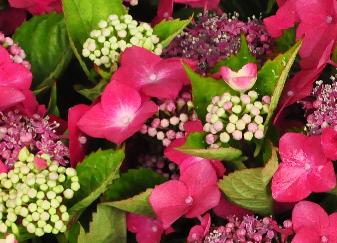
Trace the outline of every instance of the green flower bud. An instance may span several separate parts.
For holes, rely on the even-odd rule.
[[[32,234],[34,234],[36,229],[35,225],[33,223],[29,223],[26,228],[27,228],[27,231]]]
[[[30,203],[28,206],[29,211],[31,212],[35,212],[37,209],[37,205],[34,203]]]
[[[63,213],[67,212],[67,207],[65,205],[61,205],[59,208],[60,212]]]
[[[33,212],[32,215],[32,220],[34,221],[38,221],[40,218],[40,214],[37,212]]]
[[[18,155],[18,159],[23,162],[27,160],[28,159],[30,155],[29,150],[25,147],[21,149]]]
[[[74,191],[78,191],[80,188],[80,184],[78,182],[75,182],[71,183],[71,189]]]
[[[39,190],[36,196],[38,199],[43,199],[45,196],[44,192],[40,191]],[[46,184],[45,186],[47,186]],[[44,188],[45,188],[45,187],[44,186]],[[48,190],[48,187],[47,188]]]
[[[51,216],[56,214],[56,209],[54,208],[50,208],[48,211]]]
[[[6,233],[7,232],[7,228],[6,224],[5,224],[2,222],[0,222],[0,232],[2,233]]]
[[[46,221],[40,220],[37,222],[37,224],[39,228],[43,228],[46,224]]]
[[[17,220],[17,215],[11,212],[7,214],[7,220],[13,223]]]
[[[36,228],[35,233],[36,236],[40,237],[44,235],[44,233],[43,229],[39,228]]]
[[[54,214],[55,215],[51,215],[50,221],[54,223],[58,221],[60,219],[58,215]]]
[[[66,189],[63,193],[63,194],[66,199],[70,199],[73,198],[74,192],[74,191],[70,189]]]
[[[56,197],[56,193],[53,191],[48,191],[47,194],[47,198],[50,199],[50,200],[55,198]]]
[[[44,232],[47,233],[51,233],[53,228],[50,224],[46,224],[43,228]]]
[[[43,221],[48,221],[50,217],[49,213],[45,212],[41,212],[43,213],[40,213],[40,219]]]
[[[27,216],[29,212],[27,208],[23,207],[20,209],[20,213],[19,213],[22,217],[26,217]]]
[[[64,224],[61,220],[59,220],[55,222],[55,226],[54,226],[56,229],[61,230],[63,228]]]

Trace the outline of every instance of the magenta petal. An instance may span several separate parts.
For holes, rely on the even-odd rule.
[[[89,106],[80,104],[73,107],[69,109],[68,114],[68,118],[69,140],[69,149],[71,166],[75,169],[78,162],[82,161],[85,156],[85,151],[87,143],[82,144],[79,140],[82,135],[83,137],[83,134],[79,129],[77,126],[77,123],[86,112],[90,109]]]
[[[184,124],[184,128],[187,133],[198,132],[202,132],[203,130],[203,126],[201,121],[200,120],[196,120],[194,121],[188,121]]]
[[[293,225],[295,232],[298,232],[301,228],[305,227],[309,227],[316,228],[316,229],[318,233],[323,232],[324,229],[328,227],[329,223],[329,218],[327,214],[321,206],[315,203],[308,201],[302,201],[298,203],[297,203],[294,208],[292,214],[292,219]]]
[[[8,52],[4,47],[0,46],[0,65],[7,63],[11,63],[12,61]]]
[[[311,172],[308,175],[307,179],[312,191],[315,192],[326,192],[330,191],[335,188],[336,184],[336,177],[333,165],[331,161],[328,161],[326,164],[317,166],[313,168]]]
[[[177,150],[175,149],[178,147],[182,146],[187,141],[183,138],[179,139],[176,139],[173,141],[171,143],[165,150],[164,153],[165,157],[169,159],[171,161],[179,165],[185,160],[189,158],[191,156]]]
[[[213,210],[216,215],[225,219],[230,216],[237,215],[235,216],[241,217],[239,216],[253,215],[253,213],[248,210],[241,208],[235,204],[228,201],[222,197],[219,203]]]
[[[0,31],[4,33],[6,35],[12,35],[19,26],[25,21],[27,16],[26,11],[19,9],[13,8],[9,8],[4,10],[0,11]]]
[[[0,97],[1,95],[0,104],[0,110],[4,109],[17,104],[25,100],[25,97],[23,93],[19,90],[14,88],[8,87],[1,87],[0,85]]]
[[[291,242],[294,243],[319,243],[321,242],[321,238],[319,234],[316,232],[315,228],[309,227],[305,227],[298,231],[298,232],[292,240]]]
[[[122,55],[121,60],[121,66],[125,66],[134,67],[135,69],[141,66],[146,69],[148,69],[152,67],[156,64],[161,61],[161,58],[150,51],[144,48],[136,46],[132,46],[134,47],[127,48]]]
[[[192,208],[186,215],[186,217],[195,217],[199,216],[204,213],[208,210],[214,207],[219,204],[220,198],[220,193],[219,189],[217,185],[217,176],[214,169],[211,164],[209,160],[199,160],[199,161],[192,163],[187,167],[181,171],[180,180],[185,183],[188,188],[189,193],[193,199],[193,203]]]
[[[22,65],[14,63],[5,63],[1,65],[0,66],[0,86],[8,86],[23,90],[25,89],[29,89],[32,81],[32,75],[30,71]]]
[[[272,184],[271,188],[273,197],[276,201],[281,202],[296,202],[301,200],[307,197],[312,192],[307,183],[307,174],[304,168],[292,167],[282,162],[274,175],[272,179]]]
[[[328,239],[332,242],[337,242],[337,230],[336,232],[337,226],[337,213],[334,213],[329,216],[329,227],[327,231],[328,231]]]
[[[8,169],[6,165],[1,161],[0,162],[0,173],[7,173],[8,171]]]
[[[142,243],[160,243],[161,235],[163,234],[164,230],[160,221],[152,218],[134,214],[129,213],[131,214],[127,214],[127,227],[130,232],[135,233],[136,233],[137,242]]]
[[[176,180],[172,180],[154,188],[149,199],[151,205],[158,218],[162,221],[164,228],[168,228],[173,223],[187,212],[190,206],[184,201],[188,198],[188,189],[184,183]]]
[[[202,226],[198,225],[192,227],[187,238],[187,242],[202,242],[202,241],[204,237],[204,228]]]
[[[152,24],[157,24],[163,20],[166,19],[170,19],[168,18],[172,17],[173,11],[174,0],[159,0],[158,3],[157,16],[153,19]]]
[[[330,127],[324,129],[321,136],[321,143],[324,153],[327,157],[328,158],[332,160],[337,160],[337,132],[334,128]]]

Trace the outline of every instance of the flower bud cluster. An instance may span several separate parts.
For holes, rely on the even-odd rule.
[[[165,100],[159,104],[159,112],[151,119],[149,119],[147,123],[143,125],[141,133],[157,139],[162,142],[163,146],[168,147],[172,141],[176,139],[185,137],[185,133],[184,124],[188,121],[192,121],[197,119],[191,99],[191,94],[188,92],[182,92],[177,98],[176,100]]]
[[[239,242],[266,242],[264,243],[278,242],[279,237],[278,234],[279,228],[274,220],[270,217],[266,217],[262,219],[252,216],[247,215],[247,216],[240,217],[232,216],[227,218],[228,222],[225,226],[216,227],[211,230],[205,238],[203,242],[206,243],[226,242],[230,243]],[[287,219],[284,224],[285,226],[289,223]]]
[[[205,142],[213,148],[217,148],[221,146],[221,143],[226,144],[232,139],[237,141],[242,140],[250,141],[253,139],[259,140],[264,138],[264,121],[269,109],[270,100],[270,96],[264,96],[260,102],[257,92],[251,90],[246,94],[241,94],[241,96],[232,95],[227,92],[220,96],[213,97],[212,102],[207,108],[206,123],[203,129],[207,134]]]
[[[63,144],[60,137],[55,130],[59,127],[59,123],[50,120],[48,116],[44,117],[38,114],[35,114],[30,117],[23,114],[18,110],[13,110],[15,111],[0,112],[0,161],[4,162],[8,168],[12,168],[13,164],[17,161],[19,151],[25,146],[29,147],[32,152],[41,154],[42,153],[48,154],[57,162],[64,165],[68,163],[67,159],[69,156],[69,152],[68,147]]]
[[[0,46],[6,48],[10,56],[14,63],[17,63],[22,65],[28,69],[32,68],[29,62],[25,60],[26,56],[25,51],[20,47],[16,44],[15,44],[13,39],[9,37],[6,37],[1,31],[0,34]]]
[[[19,161],[16,162],[13,169],[7,173],[0,173],[0,180],[1,185],[0,194],[0,232],[3,233],[11,232],[10,228],[14,228],[21,224],[30,233],[40,237],[46,233],[51,233],[56,234],[65,232],[67,228],[66,225],[69,220],[69,215],[64,201],[72,198],[75,191],[79,190],[80,186],[77,175],[76,170],[72,168],[66,168],[51,160],[49,155],[43,154],[39,156],[35,156],[29,152],[27,148],[23,148],[19,153]]]
[[[103,66],[106,68],[111,68],[114,72],[117,68],[120,55],[126,48],[133,46],[139,46],[147,49],[160,56],[162,52],[162,47],[159,37],[153,34],[153,28],[147,23],[139,23],[133,19],[131,15],[126,15],[120,16],[114,15],[110,15],[107,21],[103,20],[98,23],[99,29],[95,29],[90,33],[90,37],[85,42],[83,46],[82,55],[88,58],[98,66]]]

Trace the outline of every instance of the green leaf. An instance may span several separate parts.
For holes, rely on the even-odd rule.
[[[50,99],[48,106],[48,114],[53,114],[57,116],[59,116],[59,110],[57,104],[57,86],[56,82],[54,82],[51,88]]]
[[[110,14],[122,15],[126,14],[126,10],[122,3],[122,0],[63,0],[63,7],[66,24],[70,39],[71,46],[84,71],[89,78],[92,78],[92,75],[86,65],[81,55],[84,42],[88,38],[91,31],[96,28],[100,20],[106,20]]]
[[[199,118],[204,121],[207,113],[207,107],[211,102],[212,98],[215,96],[219,96],[226,92],[230,92],[232,95],[237,93],[231,89],[223,80],[218,80],[208,77],[201,76],[193,71],[191,68],[186,65],[184,65],[185,70],[191,82],[192,86],[192,92],[194,105]]]
[[[285,52],[291,48],[296,42],[296,29],[295,27],[283,31],[283,32],[282,36],[276,39],[275,41],[277,48],[279,52]]]
[[[257,63],[256,59],[251,53],[249,49],[248,44],[244,35],[241,35],[241,45],[240,50],[237,54],[233,54],[233,55],[225,59],[220,61],[217,63],[212,71],[212,73],[216,73],[220,71],[221,66],[226,66],[232,69],[237,71],[242,68],[245,64],[250,63]]]
[[[103,203],[105,205],[117,208],[123,211],[124,211],[141,215],[150,216],[154,216],[154,213],[150,204],[149,203],[149,198],[151,194],[152,190],[153,189],[147,189],[146,191],[127,199],[119,201]]]
[[[102,204],[98,204],[96,213],[93,213],[92,221],[89,226],[89,231],[87,234],[81,226],[80,233],[78,237],[78,243],[98,242],[101,243],[110,243],[117,242],[122,243],[127,242],[126,220],[125,213],[121,211],[111,207]]]
[[[110,185],[108,189],[104,195],[105,199],[109,201],[115,201],[129,198],[142,192],[149,188],[153,188],[154,186],[162,183],[166,181],[166,178],[158,174],[152,170],[144,168],[138,169],[131,169],[127,171],[127,172],[123,174]]]
[[[245,169],[237,171],[226,176],[219,182],[219,186],[229,200],[238,205],[242,207],[253,211],[259,214],[268,215],[272,214],[273,208],[273,200],[271,195],[269,183],[273,175],[276,171],[278,166],[278,161],[276,149],[274,149],[272,156],[264,168]]]
[[[206,143],[204,141],[205,134],[197,132],[189,134],[185,144],[180,147],[179,147],[175,149],[184,153],[203,158],[213,160],[217,160],[234,161],[240,158],[242,154],[240,150],[230,147],[223,148],[223,147],[217,149],[205,148],[206,147]]]
[[[158,36],[160,39],[163,46],[163,47],[167,47],[173,39],[187,27],[190,23],[193,17],[193,16],[188,19],[184,20],[177,19],[169,20],[164,20],[162,21],[154,27],[154,34]]]
[[[105,88],[108,83],[106,80],[103,79],[92,88],[84,88],[83,86],[79,85],[75,85],[75,87],[74,87],[76,91],[91,101],[93,101],[95,100],[101,95]]]
[[[78,215],[87,207],[93,202],[102,194],[106,191],[108,187],[113,181],[119,177],[119,169],[124,158],[124,152],[121,150],[114,151],[112,150],[99,150],[96,152],[91,154],[84,159],[76,168],[81,188],[75,195],[74,201],[77,203],[70,208],[69,213],[73,216]]]
[[[276,109],[284,87],[286,81],[289,73],[295,61],[298,52],[301,46],[302,41],[299,41],[290,49],[285,53],[276,57],[273,61],[269,61],[263,66],[258,75],[257,83],[253,86],[258,90],[260,95],[267,95],[271,96],[271,101],[268,114],[264,124],[266,133],[269,127],[271,120]]]
[[[39,89],[46,86],[50,86],[54,80],[60,77],[60,76],[67,67],[72,57],[72,52],[70,46],[63,16],[60,14],[53,13],[48,15],[36,16],[27,21],[19,28],[17,30],[13,38],[25,51],[27,55],[27,60],[29,60],[32,66],[33,79],[33,89]]]

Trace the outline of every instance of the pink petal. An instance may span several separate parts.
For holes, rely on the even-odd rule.
[[[295,232],[297,232],[302,229],[300,228],[307,227],[311,227],[316,229],[319,234],[326,228],[328,227],[329,223],[329,218],[327,214],[321,206],[315,203],[308,201],[302,201],[297,204],[296,205],[293,210],[292,215],[293,229],[294,227]]]
[[[26,9],[31,13],[34,15],[40,15],[51,12],[55,11],[58,12],[62,12],[61,1],[62,0],[9,0],[10,6],[17,8],[22,8]]]
[[[307,197],[312,192],[310,187],[307,184],[307,173],[305,169],[297,167],[292,167],[287,164],[282,162],[274,175],[272,179],[272,184],[271,188],[273,197],[276,201],[281,202],[294,202],[299,201]]]
[[[336,177],[333,165],[331,161],[328,161],[325,165],[321,165],[314,167],[308,175],[307,180],[312,191],[317,193],[322,192],[326,192],[330,191],[335,188],[336,184]]]
[[[202,226],[198,225],[192,227],[187,238],[187,242],[202,242],[202,241],[204,237],[204,228]]]
[[[35,157],[34,160],[35,167],[40,170],[45,170],[48,166],[47,161],[44,159],[37,157]]]
[[[6,86],[15,88],[23,90],[25,89],[29,89],[31,85],[32,79],[32,74],[28,69],[23,66],[19,64],[13,63],[3,63],[0,67],[0,86]]]
[[[257,79],[257,65],[253,63],[249,63],[245,65],[237,72],[233,71],[227,67],[222,67],[220,71],[222,76],[222,77],[229,86],[233,89],[238,91],[243,92],[252,88],[254,85]]]
[[[26,11],[20,9],[12,8],[7,8],[7,9],[0,11],[0,31],[4,33],[6,35],[12,35],[15,31],[26,19]]]
[[[184,182],[188,188],[189,193],[193,199],[193,203],[192,207],[186,215],[186,217],[195,217],[199,216],[204,213],[208,210],[214,207],[219,204],[220,198],[220,193],[219,189],[217,185],[217,176],[214,169],[211,164],[209,160],[201,160],[192,163],[187,167],[180,171],[180,181]],[[185,162],[181,166],[185,163],[189,163],[189,161]]]
[[[75,169],[78,162],[82,161],[85,156],[85,152],[87,143],[80,143],[80,137],[83,137],[84,135],[79,129],[77,125],[78,122],[81,118],[90,108],[86,105],[81,104],[73,107],[69,109],[68,114],[68,118],[69,140],[69,146],[70,158],[71,166]]]
[[[241,216],[252,215],[254,214],[250,211],[242,208],[230,202],[222,197],[221,198],[220,203],[214,208],[213,209],[213,210],[216,215],[225,219],[230,216],[231,216],[235,215],[240,217]]]
[[[218,178],[222,178],[224,175],[226,171],[226,169],[221,161],[217,160],[212,160],[211,162],[214,169],[218,177]]]
[[[180,181],[175,180],[171,180],[154,188],[149,199],[151,205],[158,218],[162,221],[164,228],[167,228],[173,223],[187,212],[190,206],[184,201],[188,198],[188,189],[184,183]]]
[[[7,63],[11,63],[12,61],[8,52],[4,47],[0,46],[0,65]]]
[[[329,216],[329,227],[327,231],[328,233],[328,237],[329,241],[333,242],[337,242],[337,230],[336,232],[337,224],[337,213],[334,213]]]
[[[298,231],[298,232],[292,240],[291,242],[294,243],[317,243],[321,242],[321,238],[319,234],[315,231],[315,228],[307,227],[306,227],[302,229]]]
[[[103,110],[108,114],[106,115],[112,118],[116,118],[123,112],[127,112],[134,113],[140,108],[141,104],[141,97],[138,92],[134,89],[124,84],[113,81],[109,83],[109,84],[104,91],[102,95],[101,101]]]
[[[172,17],[173,11],[174,0],[159,0],[158,3],[157,16],[153,19],[152,24],[155,25],[159,23],[160,22],[165,19],[170,19],[168,18]]]
[[[25,100],[15,107],[17,108],[24,114],[28,115],[26,116],[31,116],[35,114],[44,115],[46,111],[45,106],[43,105],[39,105],[35,95],[34,95],[32,91],[28,90],[23,90],[22,93],[25,97]]]
[[[182,139],[176,139],[173,141],[171,143],[165,150],[164,153],[165,157],[169,159],[171,161],[179,165],[185,160],[189,158],[191,156],[177,150],[176,149],[176,148],[181,146],[186,143],[185,138],[180,138]]]
[[[25,97],[23,93],[17,89],[9,87],[1,87],[0,85],[0,97],[1,95],[0,104],[0,110],[2,110],[9,107],[17,104],[25,100]]]
[[[160,243],[160,240],[164,230],[160,221],[158,220],[143,216],[134,214],[127,214],[127,227],[130,232],[136,233],[137,242],[142,243]]]
[[[203,130],[203,126],[202,122],[198,119],[199,120],[192,121],[188,121],[185,123],[184,124],[184,128],[187,133],[198,132],[202,132]]]
[[[297,0],[288,0],[280,7],[275,15],[264,19],[264,23],[266,27],[267,30],[272,37],[278,37],[282,35],[283,30],[288,29],[294,26],[297,21],[299,20],[298,17],[295,6]]]
[[[0,173],[7,173],[8,172],[8,168],[1,160],[0,162]]]
[[[337,132],[335,129],[335,128],[330,127],[324,129],[321,136],[321,143],[325,156],[332,160],[337,160]]]

